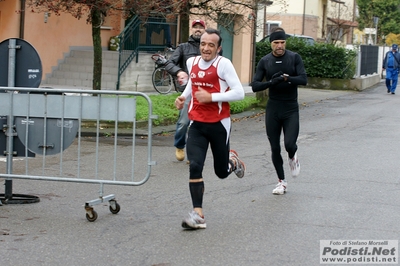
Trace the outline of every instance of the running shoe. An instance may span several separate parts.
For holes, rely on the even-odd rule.
[[[235,167],[234,171],[237,176],[238,177],[242,179],[245,173],[246,169],[244,162],[240,160],[236,151],[231,149],[229,155],[231,162],[232,160],[235,166]]]
[[[277,184],[275,189],[273,189],[272,193],[276,195],[282,195],[286,192],[287,188],[287,181],[285,180],[279,180],[278,184]]]
[[[182,227],[186,229],[205,229],[206,227],[206,223],[204,217],[202,217],[194,210],[189,213],[189,216],[182,221]]]
[[[288,158],[290,168],[292,176],[295,177],[297,177],[299,175],[300,171],[300,165],[299,161],[297,157],[297,151],[292,159]]]

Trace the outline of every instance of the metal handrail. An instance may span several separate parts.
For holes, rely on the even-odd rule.
[[[176,22],[165,22],[165,18],[159,17],[143,18],[135,15],[129,22],[124,29],[118,36],[120,44],[119,49],[118,79],[116,90],[119,90],[121,76],[128,67],[131,62],[135,59],[138,64],[139,50],[150,52],[153,51],[159,51],[172,46],[171,32],[170,25],[176,25]],[[162,30],[165,39],[160,42],[153,43],[151,37],[151,33],[154,32],[158,33]],[[140,41],[141,34],[141,30],[145,30],[146,35],[144,40]],[[164,32],[168,29],[167,33]]]
[[[122,74],[133,60],[138,55],[139,37],[139,26],[141,22],[138,16],[136,14],[131,20],[118,37],[120,41],[119,57],[118,72],[117,90],[119,90],[120,78]]]

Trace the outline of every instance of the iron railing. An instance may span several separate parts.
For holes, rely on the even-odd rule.
[[[129,22],[118,37],[120,41],[119,50],[119,63],[117,87],[118,91],[120,84],[120,78],[129,65],[134,59],[138,62],[139,55],[139,51],[144,51],[152,53],[158,51],[162,51],[167,47],[172,47],[173,45],[172,40],[176,39],[177,25],[176,21],[174,22],[166,22],[165,17],[150,17],[146,18],[135,16],[129,20]]]

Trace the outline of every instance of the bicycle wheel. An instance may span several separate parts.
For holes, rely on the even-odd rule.
[[[152,81],[154,89],[161,94],[165,94],[169,93],[174,85],[173,77],[162,67],[155,69],[152,75]]]

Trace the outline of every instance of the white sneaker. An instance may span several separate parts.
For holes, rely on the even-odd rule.
[[[198,213],[193,210],[194,211],[189,212],[189,213],[188,217],[183,220],[182,223],[182,227],[186,229],[205,229],[206,227],[206,223],[204,217],[201,217]]]
[[[293,177],[297,177],[299,175],[300,171],[300,165],[299,161],[297,157],[297,151],[292,159],[288,158],[290,168],[292,176]]]
[[[273,194],[278,195],[282,195],[286,192],[287,186],[287,181],[285,180],[279,180],[278,184],[277,184],[275,189],[272,192]]]

